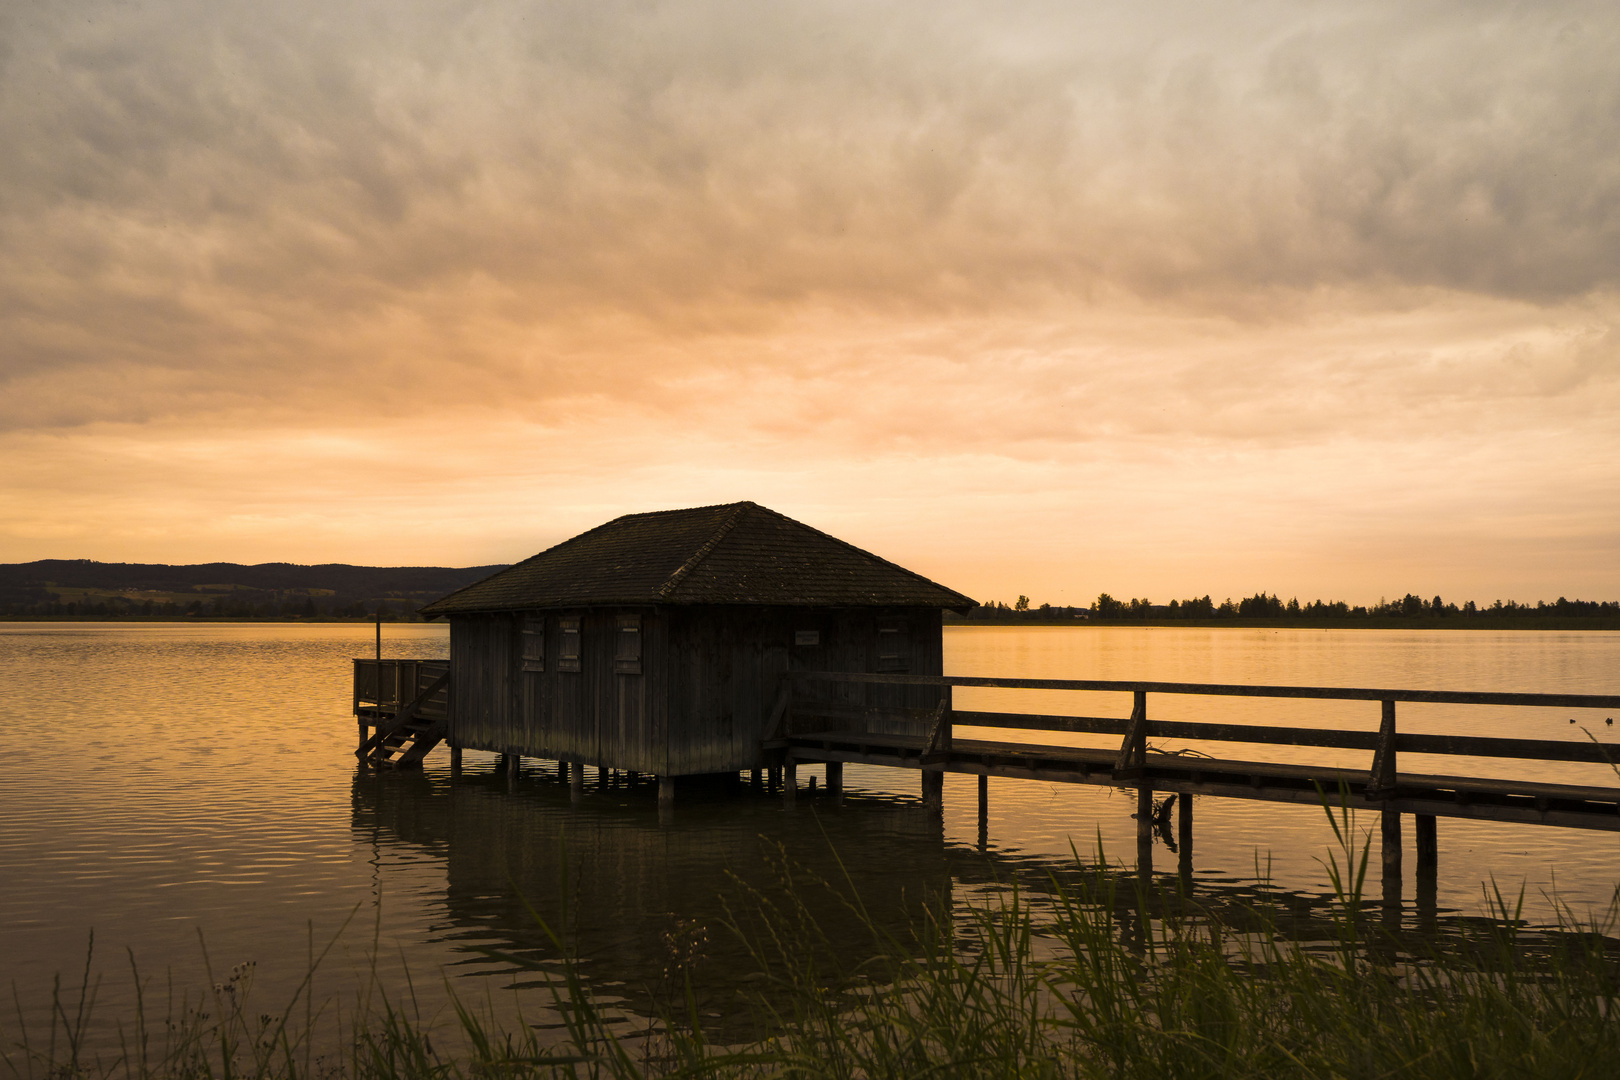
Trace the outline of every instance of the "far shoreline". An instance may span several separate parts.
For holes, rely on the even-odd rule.
[[[1388,618],[1325,620],[1299,619],[1287,620],[1225,619],[1187,620],[1163,619],[1131,620],[1095,620],[1068,618],[973,619],[947,613],[942,624],[947,627],[1004,628],[1061,627],[1080,629],[1147,628],[1178,629],[1402,630],[1501,631],[1620,631],[1620,619],[1535,617],[1525,619],[1499,618],[1479,615],[1468,617]],[[188,617],[131,615],[42,615],[0,614],[0,623],[69,623],[198,625],[221,624],[327,625],[344,624],[374,626],[380,621],[374,616],[359,617],[199,616]],[[446,624],[440,621],[395,615],[381,618],[384,626]]]

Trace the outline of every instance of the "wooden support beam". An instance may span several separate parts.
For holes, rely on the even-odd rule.
[[[1113,770],[1113,777],[1117,780],[1141,778],[1146,760],[1146,740],[1149,726],[1146,707],[1146,692],[1138,690],[1133,693],[1133,710]]]
[[[1387,798],[1395,793],[1397,775],[1397,760],[1396,701],[1384,700],[1381,704],[1381,720],[1367,787],[1368,798]]]
[[[782,769],[782,796],[784,809],[793,809],[795,805],[797,782],[797,766],[795,760],[790,753],[785,760]]]
[[[459,778],[463,770],[463,752],[460,746],[452,744],[450,748],[451,768],[451,772],[452,778]]]
[[[750,784],[753,791],[757,794],[763,792],[764,784],[763,770],[759,768],[753,768],[750,774]]]
[[[582,764],[577,761],[569,762],[570,804],[577,807],[582,803],[584,788],[584,777]]]
[[[842,804],[844,788],[844,767],[842,762],[826,762],[825,767],[828,792],[835,804]]]

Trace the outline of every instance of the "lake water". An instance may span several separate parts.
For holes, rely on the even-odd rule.
[[[99,1013],[109,1024],[133,1009],[131,962],[151,986],[205,987],[238,962],[254,962],[257,993],[269,1012],[303,977],[311,953],[336,940],[319,973],[318,994],[349,995],[372,970],[384,989],[440,1014],[450,993],[552,1023],[542,972],[519,972],[489,949],[553,963],[556,951],[524,905],[527,900],[571,942],[593,987],[638,1015],[670,991],[672,958],[689,957],[702,1006],[721,1026],[731,1022],[751,963],[726,927],[781,891],[791,873],[811,914],[836,941],[869,941],[835,891],[854,889],[877,924],[905,933],[927,898],[962,904],[1020,879],[1038,891],[1081,857],[1135,858],[1134,795],[1111,789],[992,779],[987,832],[980,838],[974,777],[947,775],[943,827],[919,806],[916,774],[849,766],[844,807],[804,796],[790,813],[777,800],[683,784],[673,825],[658,826],[653,788],[590,788],[579,810],[547,770],[531,770],[509,791],[491,756],[469,752],[463,777],[452,785],[443,749],[418,773],[373,775],[355,769],[349,658],[372,654],[370,625],[0,624],[0,687],[10,739],[0,766],[0,981],[15,984],[24,1024],[42,1023],[54,975],[76,983],[93,929]],[[1620,689],[1620,634],[964,627],[945,630],[946,671],[968,675],[1609,693]],[[1620,883],[1620,834],[1440,819],[1439,922],[1484,914],[1482,884],[1524,895],[1527,918],[1550,923],[1560,903],[1582,916],[1608,908]],[[1329,892],[1323,863],[1334,838],[1321,809],[1202,798],[1197,807],[1195,894],[1218,906],[1283,901],[1307,938]],[[1401,730],[1620,740],[1601,713],[1402,706]],[[1377,727],[1377,704],[1152,697],[1154,717]],[[958,690],[957,708],[1125,716],[1123,696]],[[442,624],[385,626],[385,656],[443,657],[449,644]],[[1612,770],[1559,765],[1536,777],[1614,785]],[[1481,773],[1512,776],[1513,763],[1477,762]],[[0,1040],[11,1042],[16,1018],[0,1022]],[[1406,921],[1420,921],[1408,881]]]

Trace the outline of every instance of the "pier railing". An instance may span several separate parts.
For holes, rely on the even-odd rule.
[[[417,711],[425,718],[442,719],[446,709],[442,694],[429,694],[429,690],[451,669],[449,660],[405,659],[353,659],[353,703],[355,716],[375,720],[378,715],[391,716],[420,698],[426,697]]]
[[[1348,789],[1353,804],[1414,812],[1620,829],[1620,771],[1612,785],[1577,785],[1410,773],[1399,768],[1402,754],[1620,766],[1620,739],[1558,740],[1401,732],[1396,709],[1403,703],[1620,710],[1620,694],[1505,693],[1366,688],[811,672],[793,672],[778,745],[804,760],[862,761],[937,770],[1014,776],[1298,802],[1318,800],[1322,787]],[[1377,731],[1154,719],[1148,695],[1281,698],[1379,703]],[[1108,717],[956,710],[948,705],[953,687],[1100,692],[1131,696],[1130,716]],[[1326,748],[1371,751],[1367,769],[1234,760],[1154,749],[1149,739]],[[811,688],[824,684],[941,688],[936,710],[875,706],[825,699]],[[1120,738],[1119,749],[1062,747],[1036,743],[965,741],[953,737],[957,727],[1108,735]]]

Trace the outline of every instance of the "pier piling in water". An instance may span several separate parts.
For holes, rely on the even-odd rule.
[[[1193,795],[1183,792],[1177,796],[1178,869],[1184,888],[1190,889],[1192,883],[1193,865]]]
[[[669,823],[673,819],[675,788],[675,778],[668,775],[659,775],[658,780],[658,812],[661,825]]]
[[[1137,799],[1136,824],[1138,871],[1143,877],[1151,876],[1153,865],[1154,816],[1153,788],[1145,783],[1137,787]]]

